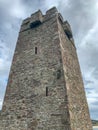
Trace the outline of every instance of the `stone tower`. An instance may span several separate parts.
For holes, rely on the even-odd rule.
[[[92,130],[92,127],[87,104],[79,65],[73,38],[71,29],[69,24],[67,21],[63,21],[63,19],[60,13],[59,14],[55,7],[46,12],[44,16],[40,10],[33,14],[28,18],[23,21],[19,34],[19,37],[17,43],[16,48],[13,59],[10,73],[7,87],[5,96],[2,110],[0,114],[0,130]]]

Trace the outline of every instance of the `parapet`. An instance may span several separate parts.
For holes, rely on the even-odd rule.
[[[73,35],[72,37],[72,33],[71,28],[68,22],[66,20],[64,23],[62,15],[59,13],[56,7],[52,7],[54,8],[49,9],[44,16],[40,10],[39,10],[31,15],[31,16],[23,21],[20,32],[25,31],[29,29],[32,29],[39,26],[40,25],[44,22],[47,21],[52,18],[56,16],[56,18],[57,16],[63,28],[65,33],[69,39],[72,39]]]
[[[56,7],[52,7],[52,8],[47,11],[46,10],[46,15],[52,15],[56,13],[58,13],[58,11]]]
[[[70,40],[74,38],[73,37],[70,25],[66,20],[64,23],[63,21],[63,28],[65,33]]]
[[[58,11],[56,7],[54,7],[50,9],[46,12],[45,19],[46,20],[52,17],[53,17],[53,16],[58,14]]]
[[[43,22],[43,15],[41,11],[39,9],[38,11],[31,15],[32,16],[24,20],[22,24],[21,31],[23,31],[27,30],[31,28],[33,28],[39,25]]]
[[[65,21],[64,20],[63,25],[64,30],[67,29],[71,31],[72,33],[70,25],[68,22],[69,21]]]
[[[64,23],[62,15],[59,13],[58,12],[58,17],[62,25]]]
[[[40,10],[39,10],[31,15],[31,16],[23,21],[20,32],[27,30],[31,28],[33,28],[40,25],[42,23],[57,15],[59,14],[56,7],[52,7],[54,8],[49,9],[44,16]]]
[[[20,32],[27,30],[29,28],[30,18],[28,18],[24,20],[21,26],[21,28]]]
[[[43,21],[43,15],[41,11],[39,9],[37,12],[31,15],[30,22],[30,27],[32,28],[39,24],[41,24]]]

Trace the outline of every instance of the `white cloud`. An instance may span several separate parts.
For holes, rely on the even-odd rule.
[[[98,18],[92,28],[89,29],[86,35],[81,42],[79,46],[81,47],[86,45],[85,44],[88,42],[92,42],[90,41],[95,40],[96,37],[95,37],[98,32]],[[98,47],[98,44],[91,43],[93,44]]]
[[[68,5],[68,0],[61,0],[63,1],[59,0],[45,0],[45,6],[46,8],[50,8],[54,6],[58,7],[60,3],[63,3],[65,6]]]
[[[9,71],[9,70],[11,63],[11,61],[9,61],[9,56],[11,52],[10,47],[9,49],[3,41],[0,41],[0,78],[5,76],[5,74],[7,78]],[[10,60],[11,60],[11,59],[10,58]]]
[[[26,14],[25,10],[26,12],[25,7],[21,1],[22,0],[16,0],[15,2],[14,0],[15,3],[11,5],[11,7],[9,11],[10,11],[10,13],[13,17],[22,18],[26,17],[25,13]],[[12,2],[12,3],[13,3],[13,2]]]
[[[10,64],[10,62],[2,59],[0,59],[0,78],[2,75],[2,77],[6,75],[8,76]],[[6,63],[5,64],[5,62],[6,62]]]
[[[15,0],[17,1],[9,0],[3,0],[1,1],[0,2],[1,8],[4,9],[5,13],[6,13],[13,17],[20,18],[24,18],[26,13],[25,10],[26,12],[25,7],[25,6],[22,2],[22,0]],[[7,7],[9,8],[6,8]]]

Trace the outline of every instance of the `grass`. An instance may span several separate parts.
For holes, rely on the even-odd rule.
[[[98,120],[92,120],[93,127],[94,126],[98,126]]]

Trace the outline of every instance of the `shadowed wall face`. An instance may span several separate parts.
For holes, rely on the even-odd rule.
[[[20,30],[19,37],[17,43],[15,52],[9,77],[9,79],[4,101],[3,107],[0,118],[1,118],[0,125],[0,130],[9,130],[7,129],[14,130],[54,130],[91,130],[91,124],[86,101],[82,80],[75,48],[71,30],[68,22],[63,22],[63,18],[61,16],[57,11],[55,7],[46,12],[46,15],[42,15],[41,10],[31,15],[31,17],[24,20]],[[86,117],[81,115],[85,114]]]

